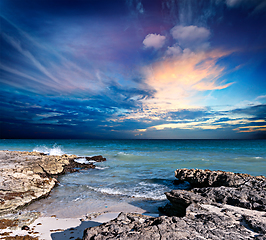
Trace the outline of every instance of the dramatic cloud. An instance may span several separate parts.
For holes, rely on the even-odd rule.
[[[159,34],[148,34],[143,41],[144,46],[147,48],[154,47],[152,48],[158,49],[162,47],[164,45],[166,37]]]
[[[208,47],[209,43],[206,41],[209,39],[210,35],[210,31],[207,29],[203,27],[193,26],[194,25],[188,26],[180,26],[180,25],[173,28],[172,27],[171,33],[174,39],[178,40],[178,44],[184,48],[193,48],[191,49],[200,48],[204,48]]]
[[[147,83],[155,89],[154,98],[146,100],[145,102],[149,107],[158,111],[166,111],[171,109],[186,108],[191,108],[196,107],[200,99],[197,93],[204,91],[217,90],[224,89],[230,86],[232,83],[227,83],[220,80],[223,74],[224,68],[216,65],[217,61],[222,57],[227,56],[230,52],[215,51],[194,53],[186,49],[181,53],[183,54],[171,58],[167,58],[153,64],[145,69]]]
[[[98,1],[66,0],[63,5],[59,0],[36,1],[28,0],[18,1],[2,0],[0,18],[1,23],[0,48],[0,111],[1,137],[52,138],[60,137],[73,138],[246,138],[265,138],[265,112],[266,87],[265,76],[266,50],[265,45],[266,33],[265,16],[266,2],[262,0],[198,0],[153,0]]]

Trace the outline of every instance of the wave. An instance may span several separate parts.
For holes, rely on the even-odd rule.
[[[96,166],[95,169],[102,170],[110,168],[106,166],[107,167]]]
[[[127,197],[140,198],[150,199],[157,200],[165,200],[166,198],[167,197],[163,194],[159,194],[158,196],[159,191],[154,191],[138,193],[132,189],[132,190],[130,193],[128,190],[124,189],[120,189],[120,190],[112,188],[90,188],[93,190],[104,194],[113,195],[118,195]]]
[[[57,146],[55,143],[52,148],[50,148],[46,146],[38,146],[33,149],[33,152],[39,152],[44,153],[48,155],[54,155],[59,156],[64,154],[64,153],[60,146]]]
[[[90,162],[85,158],[78,158],[73,160],[76,162],[82,164],[89,164]],[[94,162],[95,162],[95,161],[94,160]]]
[[[101,193],[111,195],[118,195],[126,197],[137,198],[142,198],[156,200],[165,200],[167,196],[163,195],[166,190],[164,187],[158,184],[152,184],[141,182],[136,185],[137,186],[129,187],[124,187],[120,188],[114,187],[104,187],[100,188],[96,187],[92,187],[88,186],[91,190]]]

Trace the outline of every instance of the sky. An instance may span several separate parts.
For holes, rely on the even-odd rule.
[[[0,0],[0,24],[1,28],[0,47],[0,115],[1,138],[79,138],[122,139],[266,139],[266,0],[63,0]]]

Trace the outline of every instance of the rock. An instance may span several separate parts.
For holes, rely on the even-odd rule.
[[[196,188],[191,190],[193,193],[198,195],[205,199],[205,202],[212,203],[219,203],[228,204],[233,206],[244,207],[242,208],[257,210],[262,211],[266,211],[266,181],[259,187],[252,187],[252,188],[245,186],[241,186],[236,188],[230,187],[220,187]]]
[[[96,168],[93,164],[83,164],[73,161],[78,158],[76,155],[70,155],[54,156],[46,155],[42,153],[34,152],[4,151],[0,151],[0,213],[9,212],[42,197],[46,197],[57,183],[56,177],[61,174],[78,171],[78,169]],[[100,156],[93,157],[98,161],[106,161],[106,159]]]
[[[187,181],[191,184],[192,188],[188,190],[173,190],[169,193],[165,193],[170,203],[160,209],[168,216],[163,216],[156,218],[135,214],[128,214],[122,213],[114,220],[97,227],[89,228],[84,231],[84,240],[109,239],[161,239],[257,239],[259,240],[266,239],[266,215],[265,211],[266,201],[266,178],[261,176],[255,177],[245,174],[237,174],[229,172],[187,169],[178,169],[175,176],[179,178],[179,181]]]
[[[170,202],[172,204],[168,204],[164,207],[159,209],[159,210],[169,216],[177,216],[182,217],[186,215],[186,209],[190,204],[195,203],[206,203],[205,199],[199,195],[194,193],[190,191],[180,190],[172,190],[172,191],[168,193],[168,192],[165,193],[167,198]]]
[[[237,216],[238,209],[228,209],[228,211],[224,211],[224,208],[214,207],[210,205],[198,205],[194,204],[190,206],[188,213],[185,217],[171,217],[163,216],[156,218],[137,214],[127,213],[122,213],[114,220],[99,226],[86,229],[84,232],[83,240],[93,240],[118,239],[140,240],[144,239],[148,240],[171,239],[254,239],[263,239],[265,232],[262,228],[252,229],[242,223],[243,219],[243,215]],[[260,228],[265,222],[265,216],[264,220],[260,211],[257,216],[250,212],[244,213],[257,220],[257,224]]]
[[[16,230],[21,229],[24,227],[22,226],[27,226],[34,222],[40,215],[40,213],[36,212],[18,212],[20,213],[16,213],[8,214],[0,216],[0,229]]]
[[[22,226],[21,230],[29,230],[31,229],[27,226],[26,225]]]
[[[234,173],[230,172],[218,171],[203,170],[197,169],[177,169],[175,172],[175,177],[183,181],[188,181],[191,185],[193,187],[208,187],[210,186],[215,187],[219,186],[238,187],[244,185],[248,186],[249,187],[253,187],[253,185],[255,185],[260,182],[266,182],[266,177],[262,176],[253,177],[247,174]]]
[[[265,187],[260,188],[256,188],[238,187],[240,188],[224,187],[194,188],[189,191],[181,190],[173,190],[169,193],[165,193],[167,198],[172,204],[159,209],[167,215],[184,216],[186,211],[185,209],[192,203],[219,204],[226,204],[239,207],[261,211],[266,211],[266,194]]]
[[[98,162],[106,161],[106,158],[104,158],[100,155],[91,157],[86,157],[85,156],[86,160],[90,161],[91,160]]]
[[[188,181],[193,186],[198,186],[198,188],[193,188],[188,191],[182,190],[174,190],[168,193],[165,193],[167,198],[171,204],[167,204],[165,207],[160,209],[161,211],[170,216],[174,215],[177,216],[185,216],[187,207],[192,203],[217,204],[227,204],[244,208],[262,211],[266,211],[266,178],[261,176],[255,177],[245,174],[237,174],[229,172],[192,169],[178,169],[176,172],[176,177],[178,177],[183,181]],[[222,186],[223,183],[226,186]]]

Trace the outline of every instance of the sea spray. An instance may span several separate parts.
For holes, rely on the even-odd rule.
[[[33,152],[41,152],[46,154],[51,155],[59,156],[64,154],[63,149],[62,151],[61,147],[56,144],[54,144],[52,148],[50,148],[44,145],[35,147],[33,150]]]

